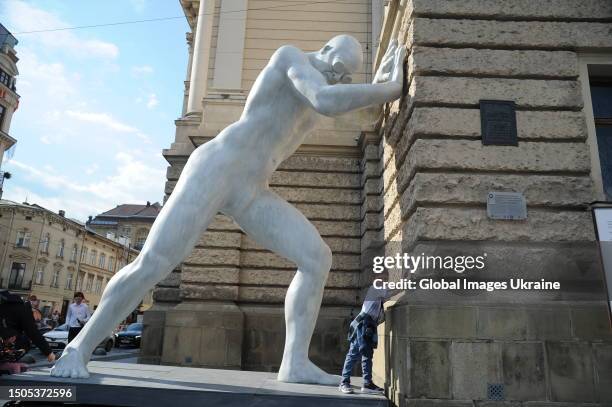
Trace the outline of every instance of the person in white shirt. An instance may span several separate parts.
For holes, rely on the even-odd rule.
[[[66,318],[66,322],[69,326],[68,342],[75,338],[82,328],[89,319],[91,315],[89,308],[84,302],[84,296],[82,292],[76,292],[74,296],[74,302],[69,305]]]

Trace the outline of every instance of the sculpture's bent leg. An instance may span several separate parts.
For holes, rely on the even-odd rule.
[[[75,339],[69,344],[51,371],[51,375],[61,377],[84,378],[89,376],[86,366],[95,347],[131,312],[136,308],[149,289],[165,277],[191,252],[202,232],[208,225],[217,212],[222,199],[224,182],[214,175],[207,177],[197,177],[198,167],[203,168],[201,159],[194,160],[190,159],[186,166],[171,196],[155,221],[141,252],[134,261],[124,267],[112,277],[104,291],[98,308]],[[190,178],[196,183],[189,182]]]
[[[286,336],[284,353],[277,380],[288,382],[326,384],[336,385],[340,382],[340,378],[325,372],[313,364],[308,358],[308,349],[320,308],[325,283],[331,266],[332,256],[331,251],[314,226],[295,208],[274,193],[263,189],[243,212],[234,217],[243,230],[260,245],[296,263],[298,270],[288,289],[285,301]]]

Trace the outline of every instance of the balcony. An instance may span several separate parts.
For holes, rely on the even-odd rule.
[[[17,44],[18,42],[16,38],[1,24],[0,25],[0,47],[4,46],[6,43],[9,47],[14,48]]]

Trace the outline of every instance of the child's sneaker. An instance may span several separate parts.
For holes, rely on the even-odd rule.
[[[362,393],[371,394],[383,394],[385,390],[377,386],[373,383],[367,383],[369,384],[364,384],[361,390]]]
[[[354,392],[350,384],[351,383],[341,383],[339,387],[339,389],[342,393],[347,394],[353,394]]]

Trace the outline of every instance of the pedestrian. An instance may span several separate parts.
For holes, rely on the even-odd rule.
[[[36,326],[30,304],[25,304],[19,296],[11,293],[7,290],[0,290],[0,334],[6,343],[10,343],[13,348],[19,350],[23,349],[21,356],[30,349],[30,341],[34,343],[43,354],[46,355],[49,362],[53,362],[55,357],[47,342]],[[11,362],[16,362],[16,359]]]
[[[51,318],[52,322],[53,328],[55,328],[59,325],[59,321],[60,315],[59,311],[56,308],[52,314]]]
[[[348,338],[350,343],[342,371],[342,381],[339,388],[342,393],[348,394],[352,394],[353,390],[350,383],[351,373],[354,365],[361,357],[362,373],[364,382],[360,392],[364,393],[381,394],[385,391],[373,383],[372,378],[372,366],[373,352],[377,345],[378,340],[377,331],[377,326],[384,321],[384,310],[383,303],[386,295],[386,291],[377,289],[370,287],[367,292],[361,311],[350,324]]]
[[[44,325],[43,322],[42,314],[39,308],[40,304],[40,299],[39,301],[36,295],[30,295],[27,300],[25,305],[29,305],[31,307],[33,318],[37,327],[37,329],[39,329]]]
[[[90,317],[91,313],[88,306],[84,301],[84,296],[82,292],[76,292],[74,295],[74,302],[69,305],[66,318],[66,322],[69,326],[68,343],[72,341],[76,337]]]

